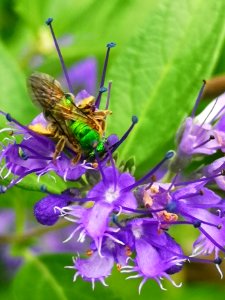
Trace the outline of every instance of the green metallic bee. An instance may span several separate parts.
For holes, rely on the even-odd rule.
[[[48,122],[47,128],[41,124],[29,125],[29,128],[37,133],[47,136],[57,141],[53,158],[54,161],[63,150],[65,146],[74,151],[76,155],[73,159],[73,163],[77,163],[83,154],[88,159],[94,159],[96,151],[100,155],[105,153],[105,145],[106,139],[102,137],[105,130],[105,120],[110,111],[106,110],[94,110],[94,97],[89,97],[83,100],[80,105],[75,105],[75,96],[71,93],[64,93],[59,82],[49,75],[41,73],[33,73],[28,79],[28,86],[33,102],[41,108],[45,118]]]

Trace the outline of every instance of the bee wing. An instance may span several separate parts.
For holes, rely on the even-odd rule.
[[[63,117],[65,119],[75,121],[79,119],[84,121],[86,122],[90,122],[93,120],[81,110],[74,104],[73,106],[67,107],[61,104],[62,103],[57,103],[54,108],[54,113],[59,116]]]
[[[34,73],[28,78],[27,82],[28,90],[30,93],[33,102],[44,110],[51,110],[56,104],[64,96],[64,92],[62,90],[60,83],[52,77],[47,74],[41,73]]]
[[[37,106],[41,107],[43,111],[47,111],[56,122],[56,118],[64,118],[64,124],[66,120],[70,120],[74,121],[78,120],[82,120],[93,128],[95,127],[95,121],[90,117],[86,114],[74,104],[68,108],[61,103],[61,99],[66,96],[65,95],[59,82],[48,74],[34,72],[28,79],[27,83],[29,91],[33,101]]]

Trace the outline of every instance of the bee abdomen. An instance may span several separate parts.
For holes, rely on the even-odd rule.
[[[93,150],[94,145],[99,143],[100,139],[98,132],[93,129],[86,124],[81,121],[77,120],[70,125],[70,128],[73,134],[76,138],[80,145],[83,150],[89,151]]]

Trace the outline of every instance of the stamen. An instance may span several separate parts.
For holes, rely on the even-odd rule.
[[[156,172],[164,163],[166,161],[174,156],[174,151],[171,150],[167,152],[165,156],[160,163],[159,163],[151,170],[144,176],[139,180],[133,184],[121,190],[121,192],[126,192],[131,190],[135,188],[144,182]]]
[[[157,177],[154,175],[152,175],[150,179],[151,181],[149,185],[148,184],[146,188],[145,186],[145,191],[150,190],[148,189],[152,189],[151,188],[155,181],[156,182],[157,181]]]
[[[222,270],[221,270],[219,265],[218,264],[214,265],[216,266],[216,268],[218,271],[220,275],[221,279],[223,279],[223,275]]]
[[[215,139],[216,138],[212,135],[210,135],[210,137],[205,141],[194,147],[192,148],[194,149],[198,148],[206,144],[210,141]]]
[[[195,193],[191,193],[186,195],[182,195],[174,200],[177,200],[175,201],[182,199],[186,199],[191,198],[197,196],[203,196],[203,194],[204,194],[202,190],[199,191]]]
[[[199,229],[202,233],[203,234],[209,239],[212,243],[213,244],[223,252],[225,252],[225,249],[212,238],[201,226]]]
[[[212,176],[202,178],[194,180],[192,180],[184,182],[175,183],[174,186],[181,186],[190,184],[199,182],[210,181],[216,178],[216,177],[223,176],[225,175],[224,172],[224,171],[223,169],[220,173]]]
[[[25,145],[19,144],[14,144],[14,147],[18,148],[19,150],[21,149],[25,149],[34,154],[35,156],[36,154],[35,158],[46,160],[52,160],[52,157],[46,157],[37,152],[33,149],[32,149],[29,147]],[[33,158],[32,157],[27,155],[23,152],[22,151],[21,155],[19,154],[21,158],[25,160],[29,158]]]
[[[17,177],[16,179],[12,180],[8,186],[7,185],[7,189],[9,189],[13,187],[13,186],[17,184],[26,176],[32,173],[39,173],[37,172],[44,170],[41,168],[35,168],[37,169],[33,169],[23,173],[22,175]]]
[[[116,44],[112,42],[106,45],[107,49],[105,60],[104,64],[103,69],[101,80],[100,87],[98,95],[96,99],[95,106],[97,108],[99,108],[101,100],[101,96],[103,92],[107,90],[104,86],[106,71],[108,63],[108,62],[109,57],[110,49],[116,46]]]
[[[95,157],[97,161],[98,165],[98,168],[102,178],[102,180],[104,184],[104,185],[108,185],[105,183],[107,183],[104,172],[103,173],[103,169],[101,165],[101,161],[100,160],[97,152],[95,148]]]
[[[72,85],[70,81],[68,73],[63,59],[59,46],[52,26],[53,18],[49,18],[46,20],[46,24],[50,27],[50,29],[53,39],[54,43],[59,57],[60,61],[64,74],[65,77],[67,82],[68,87],[70,92],[73,93],[73,90]]]
[[[109,106],[110,97],[111,93],[112,82],[111,80],[108,84],[108,88],[107,91],[108,89],[107,99],[106,103],[105,110],[108,110]]]
[[[225,109],[225,104],[218,112],[214,117],[211,122],[213,123],[221,114],[224,109]]]
[[[120,224],[118,221],[117,215],[113,214],[112,217],[112,222],[119,228],[123,229],[123,226],[121,225]]]
[[[126,211],[132,212],[138,214],[149,214],[149,210],[141,210],[129,208],[130,207],[121,206],[122,209]]]
[[[192,112],[191,116],[193,119],[196,113],[196,111],[202,96],[206,83],[205,79],[204,81],[203,79],[203,84],[200,90],[197,98]]]
[[[175,184],[176,181],[179,174],[178,172],[173,178],[171,184],[167,190],[167,193],[171,191],[171,190]]]
[[[116,151],[116,150],[126,139],[134,127],[136,123],[137,125],[138,120],[137,116],[132,116],[132,123],[128,130],[125,133],[120,140],[113,145],[112,145],[111,149],[113,151],[111,151],[112,153]]]
[[[213,260],[207,259],[197,258],[192,256],[184,256],[186,255],[182,256],[185,258],[186,257],[188,261],[189,260],[191,262],[202,263],[213,264],[211,263],[218,264],[215,262],[216,260],[217,259]],[[218,259],[220,259],[219,256]],[[218,261],[219,263],[219,260]]]
[[[200,127],[196,135],[200,134],[199,133],[199,130],[201,130],[202,126],[203,126],[207,119],[210,115],[214,109],[216,105],[219,98],[217,97],[214,103],[214,104],[209,112],[201,124]]]
[[[218,229],[221,229],[221,225],[220,224],[216,224],[218,225],[202,220],[191,215],[186,212],[183,212],[182,210],[182,215],[192,219],[194,220],[194,224],[193,224],[195,228],[199,228],[201,225],[202,224],[208,225],[214,227]]]
[[[109,148],[108,148],[106,144],[105,143],[105,147],[107,151],[109,159],[110,159],[111,164],[113,171],[113,178],[114,192],[116,191],[117,181],[117,177],[115,163]]]
[[[12,128],[4,128],[0,130],[0,133],[8,131],[8,132],[12,132]]]

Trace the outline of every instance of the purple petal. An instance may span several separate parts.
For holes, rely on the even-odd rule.
[[[113,255],[109,255],[103,254],[105,255],[101,258],[97,252],[95,252],[90,258],[86,259],[82,259],[78,258],[75,262],[74,267],[78,271],[79,275],[83,277],[83,279],[90,281],[92,281],[92,279],[96,280],[100,280],[109,276],[111,273],[112,268],[114,264],[114,260],[112,256]]]
[[[99,238],[104,237],[103,236],[105,232],[108,227],[109,219],[109,215],[113,209],[113,206],[110,205],[102,202],[96,202],[93,207],[88,210],[83,219],[83,224],[86,230],[91,237],[95,240]]]
[[[44,225],[50,226],[54,224],[58,221],[60,213],[59,211],[55,211],[54,209],[56,206],[61,208],[67,206],[69,202],[59,196],[55,195],[49,195],[37,202],[34,207],[34,214],[38,222]]]

